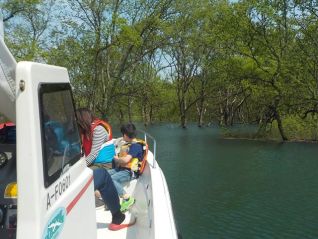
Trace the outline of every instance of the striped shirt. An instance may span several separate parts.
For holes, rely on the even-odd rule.
[[[87,166],[91,166],[98,155],[98,154],[103,143],[104,143],[108,140],[109,136],[108,133],[104,127],[100,125],[97,125],[93,132],[92,142],[92,146],[91,151],[88,156],[87,154],[86,161]]]

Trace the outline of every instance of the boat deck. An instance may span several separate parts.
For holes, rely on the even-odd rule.
[[[118,231],[112,231],[108,230],[108,226],[111,221],[111,214],[109,210],[107,211],[103,209],[105,208],[101,208],[96,210],[97,233],[97,238],[115,238],[113,239],[122,238],[133,238],[132,234],[133,235],[136,235],[136,225],[133,226],[129,228],[120,230]]]
[[[142,193],[140,185],[137,184],[137,180],[133,180],[128,183],[124,187],[126,191],[136,199],[136,202],[131,209],[129,213],[133,214],[137,219],[136,224],[126,229],[122,229],[118,231],[112,231],[108,230],[109,223],[111,222],[112,218],[110,211],[106,210],[102,207],[96,209],[97,235],[97,239],[106,238],[119,239],[126,238],[124,239],[144,238],[148,238],[149,232],[149,221],[148,208],[145,199],[144,193]]]
[[[111,221],[111,215],[110,211],[106,211],[102,208],[96,210],[97,234],[98,239],[112,238],[113,239],[155,239],[167,238],[176,239],[177,235],[171,206],[170,197],[165,178],[160,168],[156,163],[150,150],[148,153],[148,162],[146,165],[143,175],[136,180],[133,180],[125,184],[124,188],[126,192],[134,197],[137,200],[129,212],[137,218],[136,224],[128,228],[117,231],[109,231],[108,226]]]

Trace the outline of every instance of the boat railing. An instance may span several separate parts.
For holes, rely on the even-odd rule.
[[[142,130],[137,130],[140,132],[144,135],[144,140],[147,144],[148,145],[148,149],[153,153],[153,161],[152,163],[148,161],[149,165],[153,168],[156,168],[156,152],[157,148],[156,144],[157,145],[156,141],[154,137],[148,133]]]
[[[3,21],[3,17],[1,13],[0,14],[0,39],[4,40],[2,39],[4,39],[4,30]]]

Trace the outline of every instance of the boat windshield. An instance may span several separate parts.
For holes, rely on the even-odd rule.
[[[81,144],[74,111],[71,89],[69,84],[60,84],[41,84],[40,87],[39,98],[41,117],[42,141],[43,162],[44,168],[45,183],[47,187],[57,179],[64,171],[66,166],[68,167],[73,165],[81,156]]]

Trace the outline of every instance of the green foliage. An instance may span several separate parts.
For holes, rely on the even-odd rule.
[[[227,127],[237,123],[257,125],[259,129],[257,137],[291,139],[317,139],[318,93],[318,39],[316,6],[306,1],[283,1],[249,0],[237,1],[179,0],[175,1],[165,0],[112,1],[104,0],[83,0],[57,1],[47,0],[9,1],[1,0],[0,7],[5,19],[6,41],[17,60],[32,60],[66,67],[69,72],[77,106],[88,106],[102,117],[107,117],[114,121],[142,121],[146,124],[161,121],[179,121],[184,127],[188,121],[197,121],[200,126],[214,121],[225,127],[224,135],[233,136],[246,135],[241,131],[229,131]],[[245,137],[255,137],[254,133],[249,132]]]
[[[309,117],[305,119],[303,119],[297,116],[288,116],[284,118],[284,123],[286,131],[288,134],[288,138],[291,140],[312,140],[317,141],[318,139],[318,121],[317,117]],[[270,132],[268,133],[268,137],[277,138],[275,139],[279,138],[279,134],[276,123],[274,123],[272,127]]]
[[[127,26],[122,26],[121,29],[120,36],[119,34],[118,39],[121,43],[122,44],[126,45],[127,44],[133,45],[139,47],[137,46],[141,46],[142,42],[142,38],[140,37],[139,33],[135,27]]]

